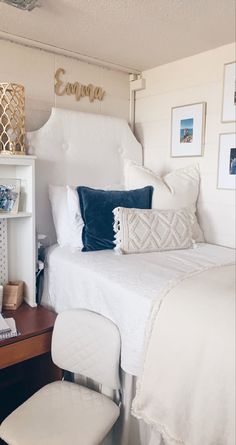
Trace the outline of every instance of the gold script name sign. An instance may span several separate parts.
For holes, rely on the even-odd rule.
[[[62,68],[58,68],[55,74],[55,94],[59,96],[68,95],[74,95],[76,100],[79,101],[81,98],[86,96],[89,97],[89,101],[92,102],[95,100],[103,101],[105,95],[105,91],[101,87],[92,85],[93,84],[84,85],[79,82],[71,83],[64,83],[61,79],[61,75],[65,75],[65,70]]]

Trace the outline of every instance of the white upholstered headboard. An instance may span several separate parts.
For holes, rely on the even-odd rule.
[[[112,117],[53,108],[49,119],[43,127],[36,131],[27,134],[27,141],[30,154],[37,155],[36,168],[36,222],[37,232],[46,234],[50,244],[55,241],[55,235],[48,196],[48,185],[85,185],[95,187],[101,187],[112,184],[122,184],[122,158],[129,158],[142,165],[142,148],[135,138],[126,121]]]

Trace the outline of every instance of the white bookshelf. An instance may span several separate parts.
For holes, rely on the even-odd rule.
[[[16,214],[10,215],[12,214],[4,214],[0,212],[0,219],[9,219],[20,218],[31,217],[32,215],[32,213],[30,212],[19,212]]]
[[[25,284],[25,301],[31,306],[36,306],[35,289],[36,251],[35,228],[35,156],[6,156],[0,155],[0,180],[6,178],[21,180],[21,189],[19,207],[18,213],[0,213],[0,250],[2,247],[2,252],[0,264],[0,277],[8,281],[23,280]],[[3,238],[5,232],[5,243]],[[5,271],[4,268],[4,260],[5,262]]]

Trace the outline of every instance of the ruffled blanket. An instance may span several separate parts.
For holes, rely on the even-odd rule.
[[[146,336],[146,350],[143,371],[138,381],[137,392],[133,405],[133,412],[135,416],[144,420],[156,430],[160,432],[165,445],[235,445],[235,437],[234,413],[235,383],[235,293],[234,289],[235,279],[235,266],[224,266],[210,269],[185,279],[164,293],[160,305],[160,300],[154,305]]]

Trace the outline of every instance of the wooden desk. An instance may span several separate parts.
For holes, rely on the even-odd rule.
[[[4,317],[13,317],[15,320],[17,329],[20,331],[21,335],[5,340],[0,341],[0,369],[2,369],[51,351],[51,339],[54,323],[56,318],[56,314],[40,306],[33,308],[23,303],[16,311],[4,311]]]
[[[15,318],[17,329],[22,333],[17,337],[0,341],[0,398],[2,402],[0,408],[0,422],[7,415],[41,387],[50,382],[61,378],[62,372],[53,363],[51,359],[51,340],[54,323],[56,318],[56,314],[40,306],[33,308],[23,303],[16,311],[4,311],[4,316]]]

